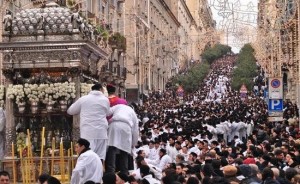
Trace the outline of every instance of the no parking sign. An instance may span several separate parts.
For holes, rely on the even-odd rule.
[[[269,99],[283,99],[283,83],[282,78],[276,77],[272,78],[269,78],[268,86],[269,92]]]

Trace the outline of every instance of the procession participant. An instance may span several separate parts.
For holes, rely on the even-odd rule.
[[[119,98],[116,94],[116,87],[110,84],[109,83],[106,87],[108,93],[108,97],[110,104],[111,107],[118,104],[123,104],[127,105],[127,101],[125,99],[121,98]]]
[[[118,157],[119,167],[120,171],[128,175],[128,154],[131,154],[133,147],[137,144],[138,140],[138,120],[135,111],[131,107],[122,104],[118,104],[110,108],[110,111],[108,115],[112,115],[112,117],[109,121],[108,140],[108,148],[105,165],[106,167],[106,172],[115,172],[116,166],[116,156],[118,153]]]
[[[10,182],[10,177],[8,172],[6,171],[0,171],[0,184],[9,184]]]
[[[61,184],[61,182],[56,178],[52,176],[50,176],[44,184]],[[81,183],[80,182],[80,184],[81,184]]]
[[[103,181],[103,183],[101,184],[121,184],[122,182],[121,178],[116,174],[114,173],[105,173],[102,179]]]
[[[108,136],[107,135],[108,123],[106,118],[108,115],[110,105],[108,99],[104,96],[103,91],[101,84],[96,84],[92,87],[92,91],[87,95],[80,98],[68,108],[67,114],[74,115],[80,114],[80,137],[86,139],[90,142],[90,147],[93,151],[99,155],[100,159],[105,160]]]
[[[71,183],[72,184],[83,184],[88,181],[92,181],[96,183],[100,183],[103,173],[102,163],[98,155],[89,148],[90,144],[88,140],[80,138],[77,142],[75,149],[75,150],[79,156],[75,167],[72,172]]]
[[[47,180],[49,177],[52,177],[48,174],[41,174],[38,178],[38,183],[40,184],[44,184]]]
[[[143,184],[145,179],[148,183],[153,184],[160,184],[161,182],[154,178],[153,177],[150,172],[150,167],[147,165],[141,165],[140,169],[140,173],[142,177],[142,182]]]

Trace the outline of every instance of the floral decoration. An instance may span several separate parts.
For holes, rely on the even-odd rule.
[[[9,99],[15,100],[15,102],[17,105],[21,105],[25,103],[26,101],[26,99],[23,85],[9,85],[7,91],[7,95]]]
[[[9,85],[7,90],[7,94],[8,98],[14,100],[17,105],[19,105],[23,104],[28,101],[31,103],[36,103],[41,102],[45,104],[53,104],[57,102],[55,101],[65,100],[67,101],[76,97],[75,92],[75,83],[72,83],[66,82],[64,83],[42,84],[29,84],[27,83],[23,85]],[[1,91],[0,93],[0,98],[1,96]]]
[[[55,95],[53,95],[54,100],[55,99],[62,100],[66,100],[68,101],[70,99],[74,99],[76,97],[75,92],[76,91],[75,88],[75,83],[70,82],[72,83],[64,82],[66,83],[54,83],[54,88],[56,88],[56,90],[57,90]]]
[[[19,132],[18,134],[17,132],[17,137],[16,141],[18,142],[16,142],[17,150],[18,152],[22,150],[26,147],[26,134],[23,132]]]
[[[86,95],[91,91],[91,86],[92,88],[93,84],[83,83],[81,83],[81,96],[85,96]]]

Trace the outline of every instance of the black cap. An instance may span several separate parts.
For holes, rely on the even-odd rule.
[[[102,181],[103,179],[103,184],[111,184],[116,182],[116,177],[115,173],[108,172],[110,173],[105,173],[103,176]]]
[[[61,182],[56,178],[51,176],[51,177],[48,178],[47,181],[48,184],[61,184]]]
[[[116,89],[116,87],[111,84],[109,84],[106,86],[108,94],[112,94],[115,93]]]
[[[91,88],[93,90],[101,90],[102,89],[102,85],[99,83],[94,84]]]
[[[82,145],[86,147],[84,148],[89,148],[90,144],[90,142],[88,140],[81,138],[79,139],[78,139],[77,143],[82,146]]]

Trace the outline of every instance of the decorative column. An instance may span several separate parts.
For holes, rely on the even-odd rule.
[[[299,65],[300,57],[300,3],[296,4],[298,5],[298,11],[297,9],[298,13],[297,11],[298,17],[297,16],[298,25],[296,31],[298,34],[298,49],[297,54],[298,60],[298,64],[296,64],[296,67],[298,67],[298,76],[297,93],[297,100],[299,113],[300,115],[300,63]],[[298,119],[299,127],[300,129],[300,122]]]
[[[76,95],[76,99],[75,100],[79,99],[81,94],[80,91],[81,91],[80,82],[80,69],[76,67],[72,68],[70,68],[68,72],[71,77],[72,77],[72,80],[75,84]],[[74,115],[73,117],[72,134],[72,141],[75,142],[80,138],[80,116],[78,115]]]
[[[11,156],[12,152],[12,142],[16,143],[15,142],[16,138],[15,120],[14,115],[14,111],[13,107],[14,105],[11,99],[9,99],[6,95],[5,100],[5,108],[6,106],[5,113],[6,117],[5,136],[5,148],[4,150],[6,158],[7,156]],[[11,70],[4,70],[3,73],[6,78],[8,82],[7,83],[6,89],[9,84],[12,84],[13,71]]]

